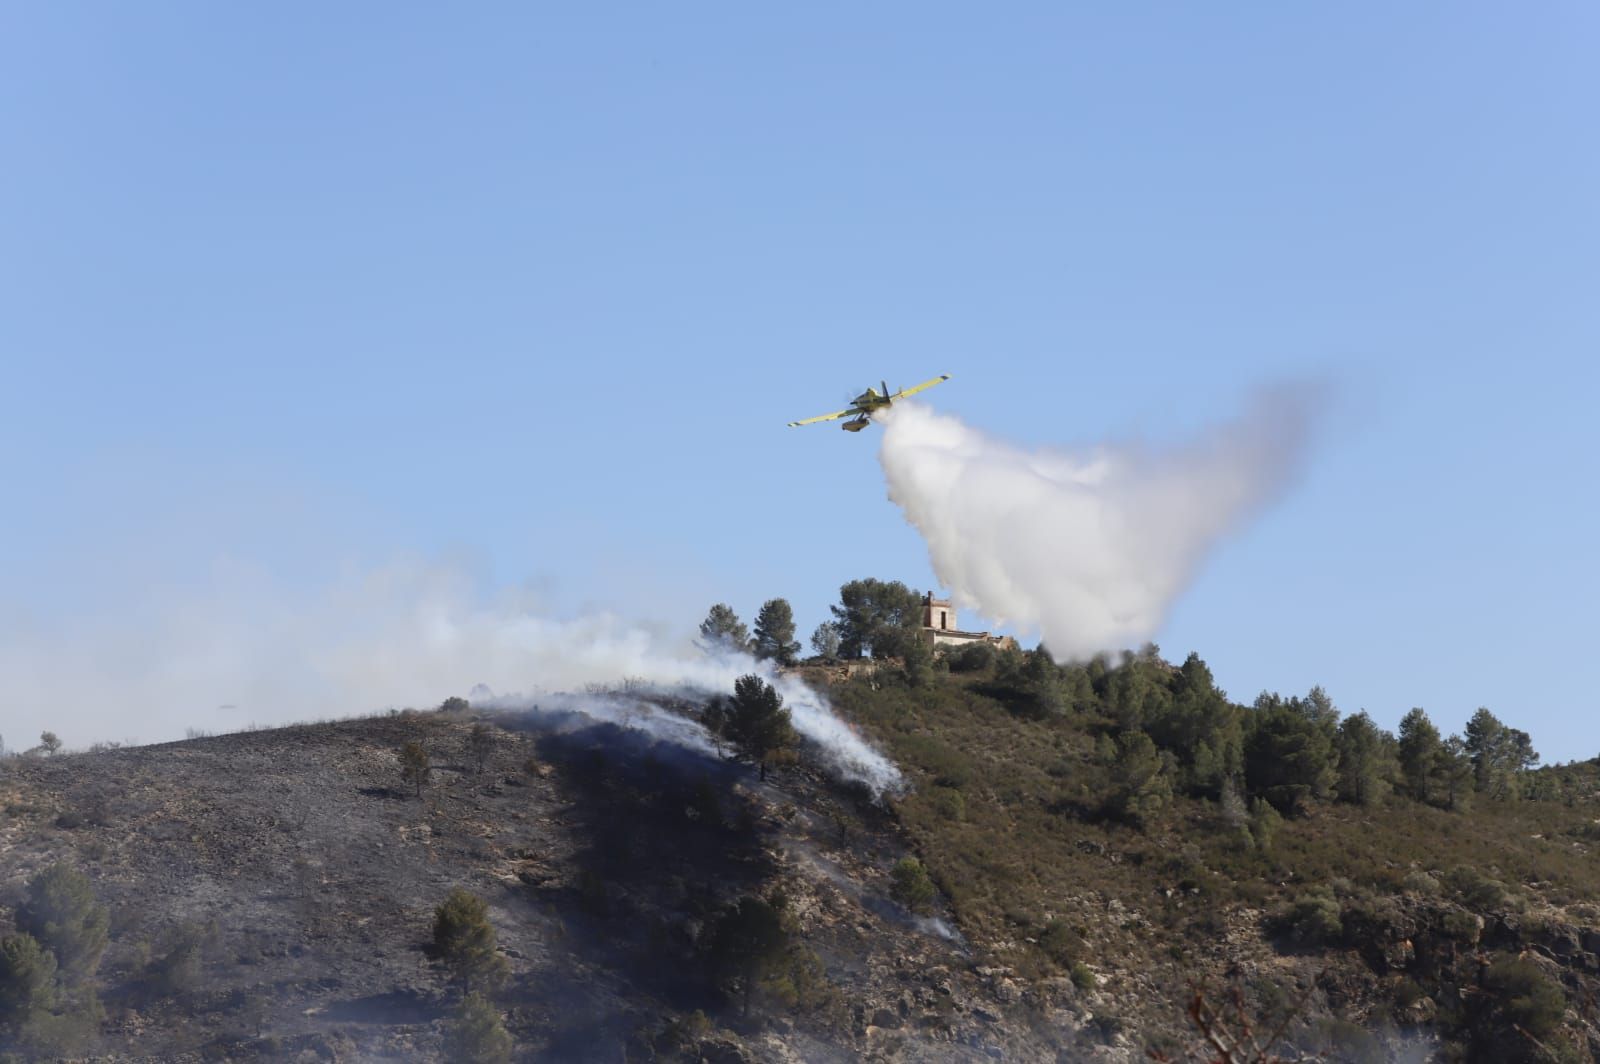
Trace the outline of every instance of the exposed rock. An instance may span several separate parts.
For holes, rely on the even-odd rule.
[[[1014,1005],[1022,1000],[1022,990],[1013,980],[1006,978],[997,978],[991,985],[991,991],[996,1001],[1006,1005]]]
[[[700,1061],[704,1064],[756,1064],[756,1057],[742,1044],[726,1037],[703,1040],[698,1047]]]

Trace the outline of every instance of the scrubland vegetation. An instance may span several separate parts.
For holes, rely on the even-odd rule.
[[[1247,706],[1230,701],[1196,654],[1174,667],[1151,646],[1117,667],[1105,660],[1059,668],[1043,649],[1021,654],[975,645],[940,655],[930,680],[890,667],[833,688],[834,701],[886,745],[915,783],[894,805],[942,897],[973,940],[1014,947],[995,953],[1037,978],[1085,964],[1114,971],[1130,957],[1151,957],[1173,1002],[1183,1001],[1194,972],[1207,968],[1240,916],[1258,912],[1266,937],[1283,953],[1366,958],[1349,978],[1369,981],[1381,1007],[1360,1010],[1366,1029],[1405,1030],[1425,1012],[1442,1056],[1484,1060],[1588,1059],[1596,1048],[1560,1024],[1567,1007],[1581,1010],[1596,964],[1600,762],[1537,769],[1529,737],[1480,708],[1459,737],[1441,738],[1423,710],[1412,710],[1396,739],[1361,713],[1343,718],[1321,688],[1297,698],[1264,693]],[[1307,1021],[1287,1024],[1284,1038],[1310,1051],[1333,1028]],[[1251,1006],[1264,1016],[1284,1007],[1281,991],[1265,982],[1249,989]],[[1119,919],[1109,899],[1130,900],[1142,910],[1138,920]]]

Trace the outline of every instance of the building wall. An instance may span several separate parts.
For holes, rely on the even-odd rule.
[[[956,612],[949,600],[934,599],[930,591],[924,596],[922,625],[926,628],[944,631],[959,631],[960,629]]]
[[[924,627],[922,631],[924,640],[934,647],[957,647],[985,641],[999,649],[1020,649],[1015,639],[1010,636],[998,636],[985,632],[944,631]]]

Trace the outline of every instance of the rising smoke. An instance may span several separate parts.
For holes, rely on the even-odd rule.
[[[312,589],[289,590],[253,571],[219,570],[198,592],[155,595],[140,604],[137,624],[124,613],[84,619],[69,629],[0,624],[0,689],[6,701],[1,737],[20,748],[48,727],[77,749],[104,740],[147,742],[181,738],[189,729],[212,732],[355,715],[396,707],[431,707],[480,683],[500,693],[499,704],[520,709],[538,705],[634,727],[692,749],[710,748],[699,724],[654,709],[643,696],[652,692],[698,698],[731,693],[735,677],[754,671],[777,685],[800,733],[832,772],[884,792],[900,785],[896,768],[835,716],[824,695],[744,654],[709,655],[669,629],[599,611],[569,619],[552,617],[517,595],[486,603],[471,591],[471,580],[449,567],[400,562]]]
[[[994,623],[1038,632],[1058,660],[1078,660],[1139,645],[1153,638],[1210,551],[1272,501],[1290,484],[1303,462],[1321,393],[1319,388],[1298,385],[1261,393],[1238,419],[1215,427],[1182,445],[1163,449],[1111,443],[1081,452],[1017,447],[924,406],[903,402],[875,418],[885,425],[880,456],[891,498],[925,538],[935,572],[959,607],[974,610]]]
[[[703,656],[697,648],[689,648],[680,658],[642,658],[630,663],[640,668],[626,674],[617,688],[581,693],[550,691],[540,694],[497,695],[481,702],[489,708],[525,713],[575,713],[589,720],[615,724],[706,754],[716,750],[716,743],[699,723],[661,706],[660,695],[699,700],[730,692],[737,677],[752,673],[764,676],[781,694],[795,728],[830,772],[842,779],[863,783],[880,795],[901,789],[903,782],[900,772],[887,758],[869,745],[835,714],[824,695],[792,677],[779,674],[770,664],[733,651]]]

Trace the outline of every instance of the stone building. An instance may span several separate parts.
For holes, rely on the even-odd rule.
[[[939,599],[930,591],[924,595],[922,602],[922,629],[924,637],[934,647],[958,647],[977,642],[987,642],[997,646],[1015,642],[1008,637],[994,636],[987,632],[964,631],[960,629],[956,611],[949,599]]]

